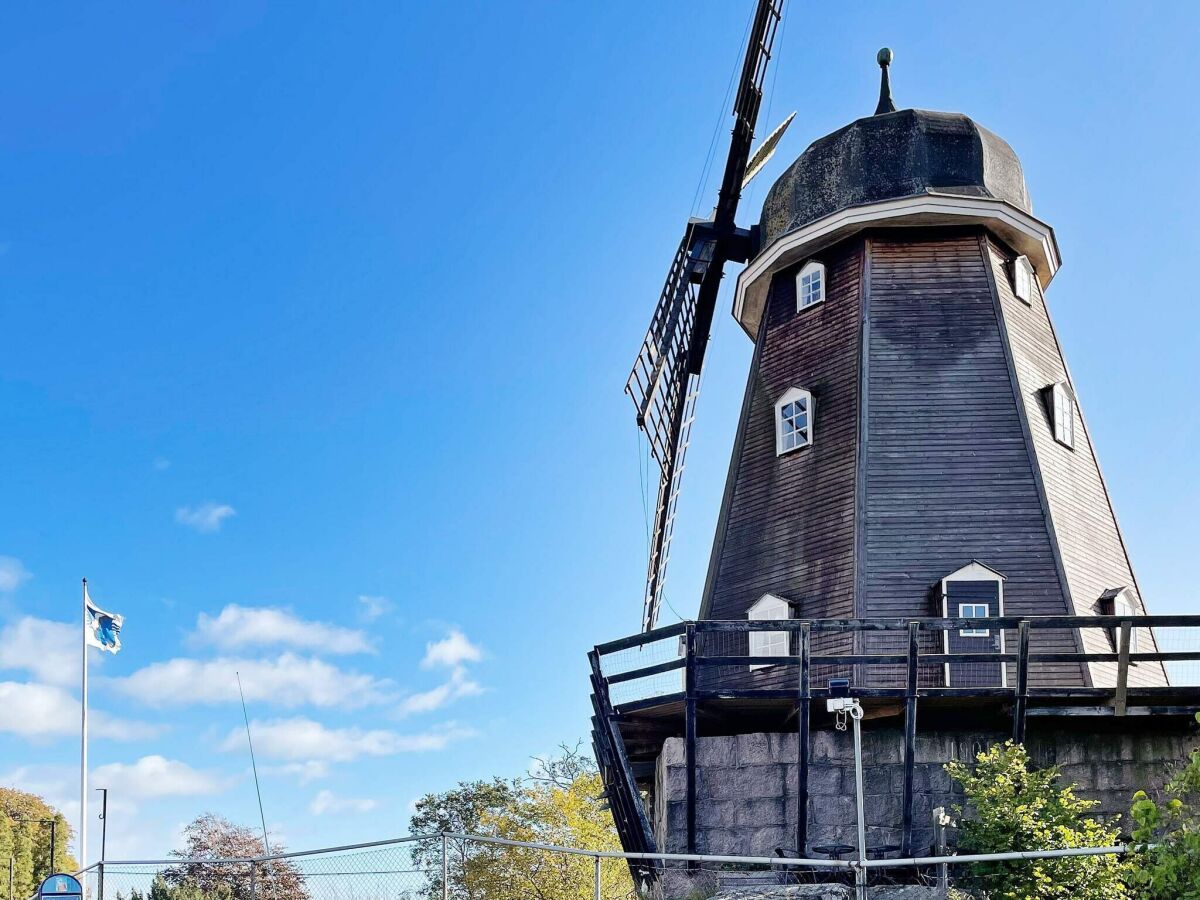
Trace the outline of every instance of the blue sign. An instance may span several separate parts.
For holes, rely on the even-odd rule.
[[[70,874],[53,874],[43,881],[38,892],[39,898],[50,897],[58,897],[68,899],[83,896],[83,889],[79,880]]]

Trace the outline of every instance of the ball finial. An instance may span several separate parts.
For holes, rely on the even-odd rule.
[[[880,67],[887,67],[893,62],[893,53],[890,48],[884,47],[879,50],[877,54],[877,61]]]

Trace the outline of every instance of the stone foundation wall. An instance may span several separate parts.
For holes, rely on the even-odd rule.
[[[770,856],[780,847],[795,853],[797,812],[797,738],[795,734],[756,733],[733,736],[703,737],[697,739],[697,852],[705,854]],[[1127,815],[1133,790],[1159,788],[1198,742],[1192,734],[1151,732],[1147,729],[1137,733],[1101,734],[1062,731],[1030,733],[1028,748],[1038,766],[1060,764],[1066,781],[1078,783],[1080,795],[1101,801],[1096,816]],[[853,735],[830,730],[813,732],[809,776],[809,846],[856,842]],[[918,733],[914,768],[913,849],[922,853],[933,846],[932,809],[962,802],[943,765],[952,759],[971,760],[978,751],[1009,736],[998,732]],[[864,730],[864,777],[868,846],[902,843],[903,737],[900,727],[870,727]],[[683,739],[667,739],[657,762],[655,798],[652,819],[658,846],[662,852],[686,852],[686,775]]]

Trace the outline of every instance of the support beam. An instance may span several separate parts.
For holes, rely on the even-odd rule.
[[[1018,625],[1018,652],[1016,694],[1013,713],[1013,740],[1017,743],[1024,743],[1026,734],[1026,721],[1028,705],[1029,646],[1030,630],[1028,622],[1023,621]]]
[[[905,702],[905,722],[903,755],[904,771],[903,794],[903,829],[901,857],[912,856],[913,804],[916,738],[918,683],[919,623],[910,622],[908,630],[907,680]]]
[[[798,856],[807,858],[809,764],[810,758],[810,739],[811,673],[810,669],[811,643],[811,627],[806,623],[800,631],[800,674],[797,707],[797,733],[798,739],[796,844]]]
[[[1122,716],[1126,715],[1128,682],[1128,673],[1130,662],[1130,650],[1132,627],[1132,623],[1128,618],[1120,622],[1118,656],[1118,668],[1116,690],[1114,701],[1115,715]]]
[[[696,833],[697,780],[696,775],[696,677],[695,654],[696,649],[695,626],[689,623],[685,635],[686,658],[685,677],[685,753],[686,775],[686,826],[687,854],[697,854]],[[689,868],[694,868],[695,863],[689,862]]]

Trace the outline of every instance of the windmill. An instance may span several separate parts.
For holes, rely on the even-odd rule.
[[[644,431],[660,473],[654,527],[650,545],[643,615],[643,631],[654,629],[662,599],[679,489],[706,349],[725,263],[747,261],[755,251],[757,228],[738,229],[735,218],[742,190],[767,162],[791,120],[791,116],[768,137],[752,158],[751,149],[775,36],[782,14],[783,0],[757,0],[733,107],[734,127],[715,209],[709,220],[690,219],[673,260],[648,329],[625,388],[635,406],[638,426]]]

